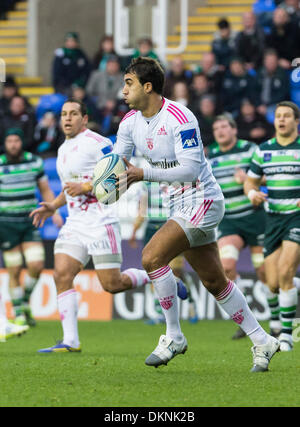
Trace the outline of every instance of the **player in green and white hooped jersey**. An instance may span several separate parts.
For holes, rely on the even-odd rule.
[[[220,252],[221,261],[228,278],[236,282],[243,292],[240,278],[237,269],[237,263],[241,250],[246,246],[250,247],[252,263],[256,271],[258,279],[265,283],[263,248],[263,241],[265,225],[265,214],[262,207],[255,209],[244,193],[243,186],[251,161],[252,156],[257,146],[256,144],[243,140],[237,139],[237,127],[235,122],[231,115],[226,113],[216,117],[213,126],[214,137],[216,142],[209,147],[208,155],[214,175],[223,192],[225,200],[225,214],[218,228],[218,245]],[[239,328],[233,338],[236,339],[244,337],[245,333]]]
[[[300,261],[300,138],[298,134],[298,128],[300,120],[300,110],[293,102],[285,101],[278,104],[275,111],[275,121],[276,137],[260,145],[254,154],[245,184],[245,192],[254,206],[258,206],[267,201],[267,217],[264,247],[266,277],[270,292],[270,299],[273,295],[273,306],[276,306],[276,296],[279,290],[279,301],[282,329],[279,339],[281,343],[281,351],[288,351],[293,348],[292,331],[292,324],[295,317],[298,297],[296,288],[294,284],[294,278]],[[266,175],[266,184],[268,192],[268,196],[258,190],[263,175]]]
[[[23,134],[22,130],[15,128],[7,130],[5,141],[5,154],[0,157],[0,248],[3,253],[4,262],[9,274],[9,281],[11,297],[15,312],[17,324],[23,324],[27,323],[34,325],[34,320],[31,315],[29,304],[30,296],[39,278],[44,265],[44,249],[38,232],[32,224],[29,214],[37,205],[35,194],[36,188],[38,187],[44,200],[50,201],[54,200],[54,195],[49,187],[47,178],[44,172],[42,159],[30,153],[23,151]],[[28,269],[23,287],[20,282],[20,275],[23,264],[23,256]],[[57,224],[63,224],[60,216],[56,215]]]

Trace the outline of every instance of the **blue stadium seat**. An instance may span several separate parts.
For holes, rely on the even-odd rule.
[[[38,121],[42,118],[45,113],[50,111],[57,115],[59,115],[62,107],[67,98],[66,96],[58,93],[55,94],[45,95],[41,97],[38,105],[36,110],[36,114]]]
[[[258,0],[253,6],[253,10],[255,14],[259,14],[265,12],[271,12],[275,10],[276,6],[273,0]]]
[[[59,180],[59,177],[57,173],[56,166],[56,158],[46,158],[48,159],[44,159],[44,168],[45,172],[50,180]]]
[[[291,91],[291,100],[295,103],[300,107],[300,88],[296,89],[294,87]]]

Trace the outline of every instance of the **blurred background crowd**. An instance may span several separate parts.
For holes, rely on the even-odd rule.
[[[179,55],[174,57],[168,66],[164,65],[166,73],[165,96],[190,108],[198,119],[205,148],[213,142],[212,123],[216,115],[225,111],[231,113],[237,121],[239,138],[250,140],[258,144],[273,136],[273,120],[275,104],[283,100],[292,100],[300,106],[300,94],[291,77],[294,59],[300,56],[300,9],[298,0],[273,1],[269,0],[259,0],[254,6],[252,11],[243,14],[243,29],[238,32],[233,30],[227,19],[221,17],[216,23],[216,28],[210,51],[204,54],[201,61],[193,68],[189,67]],[[113,37],[104,35],[100,41],[98,51],[90,58],[85,52],[85,47],[81,45],[80,34],[68,31],[64,36],[63,44],[54,51],[52,65],[52,84],[56,94],[52,96],[52,104],[42,102],[34,108],[25,97],[20,95],[18,85],[13,75],[8,75],[6,81],[3,85],[0,101],[0,152],[3,151],[3,136],[8,128],[18,127],[23,130],[25,137],[25,149],[46,157],[55,156],[58,148],[64,139],[59,124],[59,111],[64,100],[70,96],[83,100],[88,106],[90,128],[114,140],[121,119],[129,109],[122,100],[123,72],[133,57],[121,57],[115,51]],[[137,41],[136,51],[133,56],[150,56],[159,60],[151,40],[146,37]],[[1,0],[0,15],[3,20],[8,10],[13,8],[15,0]]]

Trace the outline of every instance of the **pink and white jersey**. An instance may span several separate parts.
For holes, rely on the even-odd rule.
[[[169,186],[169,194],[171,213],[173,208],[179,205],[185,205],[187,210],[193,205],[199,205],[207,200],[223,200],[223,194],[212,173],[211,167],[205,157],[198,123],[193,113],[187,108],[180,104],[164,98],[162,107],[158,114],[149,119],[144,117],[140,111],[131,110],[123,119],[120,124],[116,143],[114,147],[114,152],[125,157],[129,160],[135,147],[140,151],[151,167],[144,169],[144,181],[168,182]]]
[[[94,168],[99,160],[105,155],[112,151],[112,144],[110,140],[90,130],[85,130],[73,138],[65,140],[58,150],[57,165],[57,170],[63,187],[68,182],[86,182],[92,180]],[[73,221],[79,221],[88,224],[92,222],[100,225],[115,223],[119,221],[115,214],[114,208],[100,204],[92,193],[75,197],[71,197],[65,190],[65,195],[68,207],[69,219]]]

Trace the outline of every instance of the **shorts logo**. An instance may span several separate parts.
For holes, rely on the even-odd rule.
[[[196,129],[188,129],[190,130],[182,131],[180,132],[182,141],[182,145],[183,149],[187,149],[197,147],[199,146],[199,143],[196,132]]]
[[[266,162],[268,162],[272,160],[272,153],[264,153],[263,160]]]

